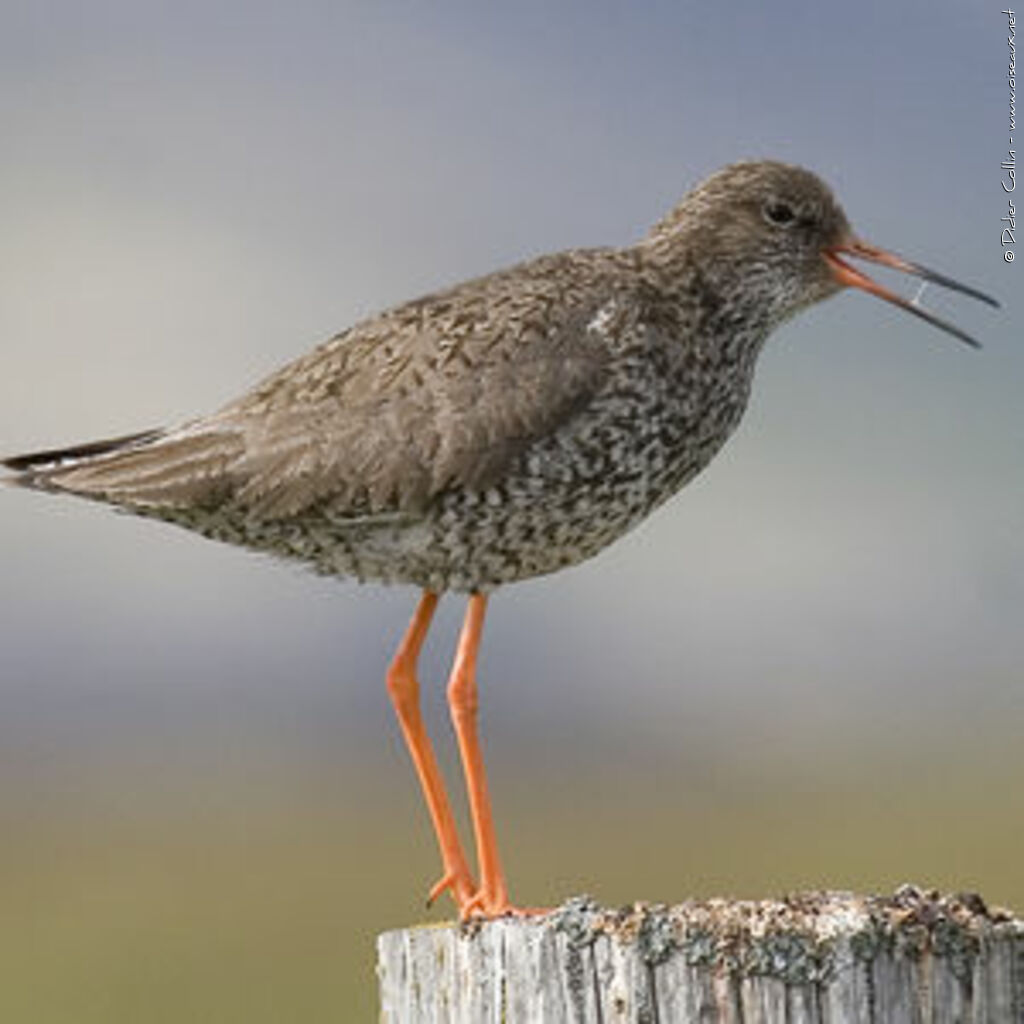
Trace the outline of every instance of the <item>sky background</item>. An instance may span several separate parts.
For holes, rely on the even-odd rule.
[[[759,896],[807,886],[888,888],[907,878],[1024,905],[1019,859],[1024,823],[1024,433],[1020,266],[1002,261],[1000,164],[1008,145],[1004,4],[960,1],[857,4],[365,3],[0,3],[0,450],[17,452],[168,424],[212,409],[338,330],[391,304],[549,250],[633,241],[706,174],[735,159],[767,156],[809,166],[832,184],[862,237],[996,294],[1000,312],[929,288],[924,301],[983,340],[980,354],[867,295],[845,293],[784,326],[767,344],[744,425],[705,474],[629,536],[581,568],[500,591],[491,605],[481,668],[484,728],[514,897],[550,903],[585,889],[610,902],[713,894]],[[416,920],[436,869],[431,837],[385,696],[383,672],[416,601],[414,591],[335,581],[86,503],[6,489],[0,499],[0,889],[14,894],[0,943],[18,983],[0,985],[0,1008],[39,1021],[131,1020],[138,1007],[162,1007],[169,1019],[280,1020],[302,1003],[305,1020],[372,1019],[372,934]],[[462,600],[447,600],[421,666],[428,721],[453,768],[442,695]]]

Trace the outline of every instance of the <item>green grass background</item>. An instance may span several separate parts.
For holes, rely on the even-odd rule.
[[[411,782],[400,784],[398,739],[391,733],[362,761],[271,771],[257,762],[219,766],[210,754],[201,769],[170,784],[165,771],[109,765],[73,787],[73,806],[54,789],[42,801],[6,803],[0,857],[0,1020],[40,1024],[113,1024],[197,1021],[218,1024],[367,1021],[375,1018],[374,935],[382,930],[450,915],[449,904],[425,912],[421,900],[437,869],[428,824]],[[867,764],[822,762],[810,777],[794,778],[780,758],[749,775],[730,769],[727,750],[709,779],[693,784],[693,764],[664,746],[621,761],[610,736],[596,737],[588,748],[563,747],[563,770],[542,776],[505,750],[493,768],[500,827],[514,895],[527,904],[554,904],[584,890],[613,905],[640,899],[667,901],[706,895],[769,896],[800,888],[831,887],[885,891],[908,879],[929,886],[980,889],[989,901],[1024,907],[1024,798],[1005,773],[1024,774],[1022,749],[995,731],[980,744],[948,736],[933,752]]]

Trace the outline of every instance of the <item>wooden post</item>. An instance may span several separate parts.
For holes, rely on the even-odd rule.
[[[618,911],[603,909],[583,896],[546,915],[466,925],[424,926],[382,934],[377,941],[383,1024],[801,1024],[1024,1024],[1024,922],[1004,910],[988,909],[978,895],[943,896],[906,885],[889,897],[862,897],[844,893],[812,893],[789,896],[779,901],[690,901],[671,907],[638,905]]]

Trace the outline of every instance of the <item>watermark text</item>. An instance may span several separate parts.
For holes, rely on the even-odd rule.
[[[1009,103],[1009,145],[1006,158],[999,163],[1002,174],[1000,182],[1002,190],[1007,196],[1008,208],[1006,214],[1000,219],[1002,226],[1000,238],[1004,262],[1011,263],[1015,257],[1013,247],[1016,243],[1015,207],[1012,194],[1015,190],[1016,165],[1015,152],[1016,113],[1015,38],[1016,12],[1010,8],[1000,12],[1007,17],[1007,41],[1009,50],[1008,73]]]

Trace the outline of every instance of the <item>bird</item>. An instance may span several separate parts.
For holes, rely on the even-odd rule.
[[[705,468],[737,428],[748,402],[757,359],[769,334],[800,311],[849,287],[873,294],[977,348],[968,333],[866,275],[850,259],[879,264],[998,306],[991,296],[858,238],[828,185],[810,170],[773,160],[748,160],[727,165],[698,184],[638,241],[621,247],[576,248],[538,257],[398,305],[344,330],[215,412],[180,425],[3,459],[11,484],[87,498],[193,530],[214,539],[303,563],[324,575],[417,586],[421,595],[384,678],[436,834],[442,869],[427,902],[447,892],[462,920],[515,913],[499,851],[478,725],[477,660],[489,597],[500,586],[568,568],[592,557],[635,526]],[[463,771],[476,854],[475,871],[459,837],[451,803],[420,711],[418,657],[440,597],[447,592],[469,595],[446,692]]]

